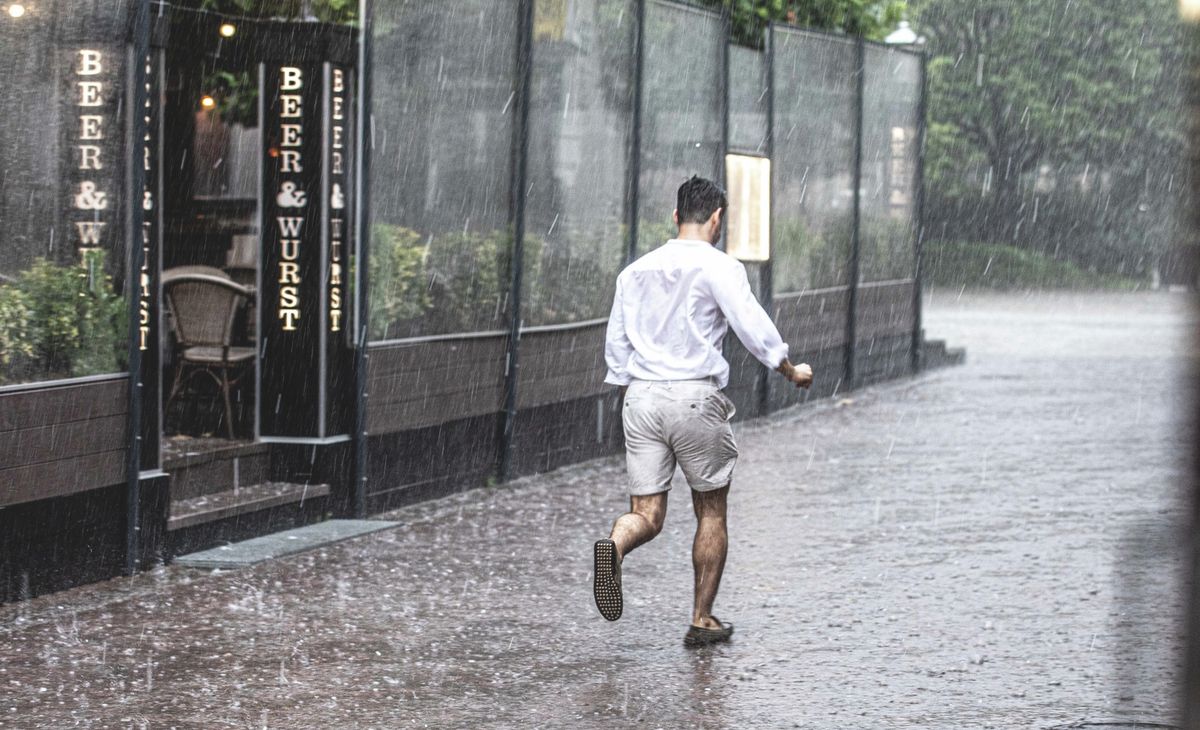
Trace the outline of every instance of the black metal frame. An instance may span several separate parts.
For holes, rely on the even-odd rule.
[[[718,162],[722,186],[726,188],[728,183],[725,166],[725,159],[730,151],[730,112],[729,95],[731,71],[732,17],[728,9],[723,6],[720,17],[723,27],[725,41],[722,50],[722,102],[723,108],[720,158]]]
[[[140,298],[138,294],[143,258],[142,236],[143,222],[142,193],[145,186],[145,175],[141,155],[133,155],[127,169],[124,226],[127,244],[126,278],[128,329],[127,353],[129,378],[128,385],[129,411],[127,426],[129,435],[126,466],[125,575],[136,573],[140,548],[139,538],[141,491],[141,466],[143,389],[142,358],[137,337],[140,319]],[[150,22],[149,0],[137,0],[131,20],[130,33],[131,37],[126,78],[131,86],[130,107],[125,110],[129,120],[125,132],[126,149],[130,151],[142,149],[148,128],[145,118],[147,91],[146,59],[149,52]]]
[[[150,240],[142,256],[150,256],[141,263],[149,271],[149,337],[141,356],[141,380],[143,393],[141,434],[142,440],[140,464],[143,478],[148,472],[161,475],[162,457],[162,436],[165,414],[162,392],[163,301],[161,284],[163,225],[163,180],[162,176],[166,48],[169,38],[169,25],[163,4],[152,2],[148,44],[146,90],[155,96],[148,100],[145,116],[149,125],[145,139],[150,143],[148,166],[152,179],[144,181],[152,204],[151,211],[142,211],[144,225],[149,221]],[[140,234],[136,241],[141,241],[145,238]]]
[[[374,0],[360,0],[359,71],[357,77],[358,112],[356,116],[356,156],[358,160],[355,230],[358,246],[354,275],[356,286],[354,328],[355,326],[354,373],[355,405],[353,451],[354,466],[350,513],[360,519],[367,515],[367,411],[369,394],[367,390],[368,359],[369,303],[368,290],[371,285],[369,278],[370,232],[366,213],[369,209],[370,185],[366,184],[369,179],[371,158],[368,132],[372,107],[371,83],[373,64],[373,44],[372,37]]]
[[[630,152],[627,170],[626,214],[628,235],[626,264],[632,263],[637,257],[640,213],[640,183],[642,146],[641,139],[643,92],[644,84],[644,39],[646,6],[647,0],[635,0],[634,45],[634,58],[632,72],[633,97],[632,102],[632,120],[630,134]]]
[[[857,345],[858,293],[860,280],[861,222],[861,196],[863,157],[865,70],[865,41],[861,36],[856,39],[855,84],[855,107],[854,130],[855,144],[853,182],[853,202],[851,252],[848,269],[848,306],[846,334],[844,387],[854,389],[857,383],[856,365]]]
[[[766,93],[766,129],[765,154],[770,163],[768,185],[768,205],[771,206],[767,260],[762,263],[760,269],[760,282],[762,302],[774,320],[774,290],[773,271],[774,221],[775,166],[774,162],[775,140],[774,118],[775,112],[775,63],[774,22],[768,22],[765,32],[765,74],[767,86]],[[761,366],[757,385],[758,407],[759,414],[766,415],[770,410],[770,389],[769,380],[772,372],[765,366]]]
[[[534,48],[533,35],[534,0],[517,0],[517,40],[514,62],[514,121],[511,132],[509,220],[512,234],[508,288],[509,323],[506,330],[489,334],[507,336],[503,410],[500,419],[496,473],[501,482],[513,476],[519,378],[522,323],[527,165]],[[717,16],[718,11],[683,0],[634,0],[631,125],[626,176],[625,218],[627,225],[626,264],[638,256],[639,220],[645,67],[645,39],[647,6],[651,1]],[[856,38],[855,74],[853,223],[847,287],[849,298],[846,325],[844,388],[857,386],[857,348],[861,243],[866,44],[870,42]],[[359,275],[358,300],[358,343],[355,366],[357,388],[353,513],[365,516],[367,499],[367,434],[366,430],[368,341],[368,279],[364,269]],[[370,169],[369,133],[370,83],[372,64],[371,32],[374,0],[359,0],[362,16],[360,62],[360,176],[367,181]],[[718,166],[721,183],[726,184],[725,158],[730,152],[730,92],[732,17],[727,7],[718,12],[725,34],[722,58],[723,110]],[[767,24],[765,45],[767,108],[766,158],[773,158],[775,150],[775,27],[793,27],[772,22]],[[914,300],[916,323],[913,330],[914,370],[918,365],[920,333],[920,298],[919,279],[922,200],[918,205],[917,278]],[[770,312],[774,310],[773,260],[769,259],[759,267],[762,300]],[[769,369],[762,365],[754,386],[759,413],[769,413]],[[357,218],[361,262],[368,261],[370,237],[367,214]],[[360,210],[369,210],[369,188],[360,185]],[[925,67],[922,63],[922,141],[924,137]],[[773,164],[768,194],[774,197],[776,171]],[[561,325],[568,328],[596,324],[590,322]]]
[[[914,183],[915,193],[915,232],[914,243],[913,302],[914,319],[911,349],[911,368],[914,374],[920,372],[924,366],[922,354],[923,332],[922,291],[922,262],[925,231],[925,184],[924,171],[925,165],[928,122],[927,118],[928,78],[928,56],[923,50],[920,55],[921,80],[918,104],[918,157]]]
[[[517,394],[519,370],[519,350],[521,331],[525,217],[525,204],[529,134],[529,116],[533,58],[533,0],[518,0],[518,36],[515,65],[515,123],[512,130],[510,201],[510,219],[513,239],[510,251],[510,266],[511,274],[509,294],[510,321],[504,387],[504,413],[502,417],[498,477],[502,482],[508,480],[511,474],[517,411]]]

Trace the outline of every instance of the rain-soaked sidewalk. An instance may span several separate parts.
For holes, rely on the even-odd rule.
[[[1177,484],[1190,443],[1182,423],[1184,339],[1193,327],[1180,295],[1065,296],[964,296],[934,291],[926,322],[929,334],[968,348],[968,364],[740,425],[742,456],[731,497],[731,555],[716,614],[738,625],[732,644],[698,652],[681,646],[689,615],[691,510],[683,487],[675,489],[664,535],[626,561],[626,616],[613,625],[598,617],[590,593],[590,547],[623,506],[621,460],[600,461],[391,513],[400,528],[252,568],[218,574],[174,567],[0,608],[0,727],[385,728],[398,727],[1043,728],[1106,720],[1174,721],[1175,649],[1181,644],[1171,530],[1184,516]]]

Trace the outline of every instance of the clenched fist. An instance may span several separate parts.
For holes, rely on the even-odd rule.
[[[785,359],[776,370],[799,388],[809,388],[813,382],[813,372],[811,367],[805,363],[798,365],[793,365],[789,360]]]

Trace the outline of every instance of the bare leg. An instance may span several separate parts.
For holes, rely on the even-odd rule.
[[[693,560],[695,581],[692,625],[719,630],[722,626],[712,615],[712,607],[720,585],[727,554],[728,541],[726,515],[729,485],[722,488],[706,492],[692,491],[694,509],[697,519],[697,526],[693,547]]]
[[[623,558],[627,553],[657,536],[662,530],[666,513],[668,492],[662,492],[657,494],[645,496],[632,496],[630,511],[618,518],[615,522],[610,535],[616,546],[619,558]]]

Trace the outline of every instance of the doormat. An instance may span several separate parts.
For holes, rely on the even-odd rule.
[[[186,567],[212,569],[228,569],[245,567],[269,560],[292,555],[346,540],[399,526],[399,522],[372,520],[357,520],[335,519],[181,556],[174,559],[174,563]]]

